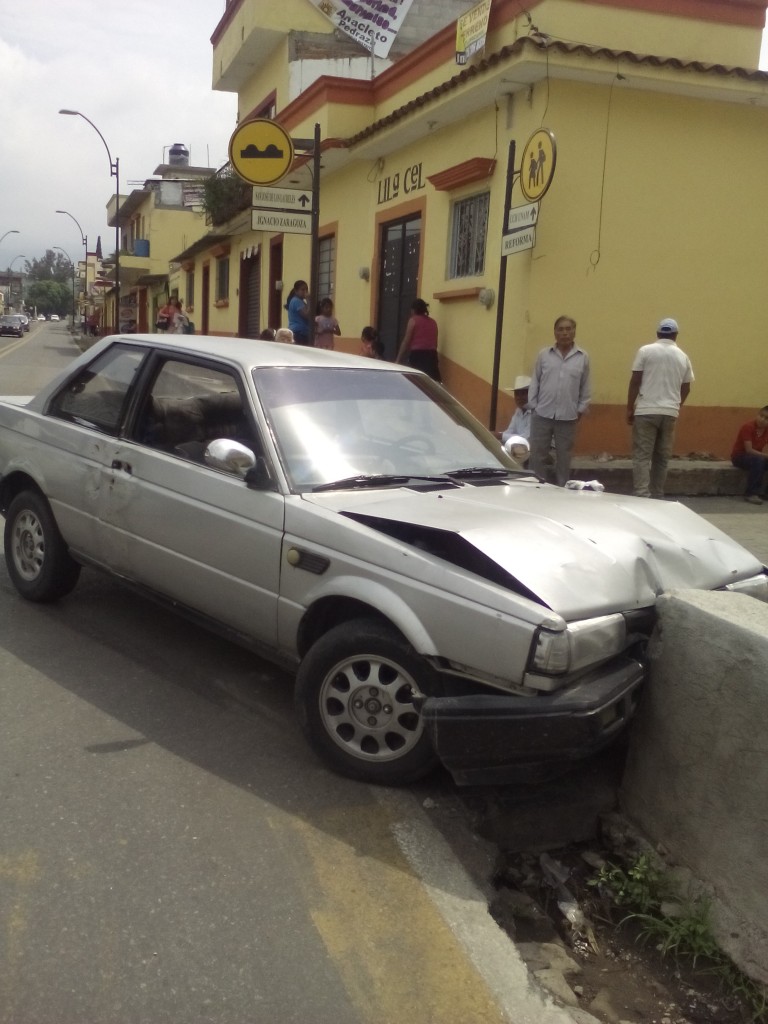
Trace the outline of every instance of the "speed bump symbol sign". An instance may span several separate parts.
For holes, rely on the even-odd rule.
[[[241,124],[232,134],[229,145],[229,157],[231,165],[242,179],[254,185],[270,185],[280,180],[288,171],[293,163],[294,151],[292,139],[281,125],[268,119],[255,119]]]
[[[542,198],[547,191],[554,175],[556,160],[556,144],[554,135],[550,130],[542,128],[532,134],[524,148],[519,175],[521,191],[529,202],[536,202]]]

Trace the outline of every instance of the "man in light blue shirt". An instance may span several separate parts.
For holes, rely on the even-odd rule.
[[[555,484],[563,487],[568,480],[577,422],[587,410],[591,399],[589,356],[575,343],[576,321],[564,315],[557,318],[554,325],[555,344],[539,352],[533,371],[528,404],[532,411],[530,440],[531,446],[531,470],[542,478],[546,478],[547,457],[554,441],[555,451]]]

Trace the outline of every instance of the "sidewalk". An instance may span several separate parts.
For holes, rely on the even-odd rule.
[[[748,504],[743,501],[743,497],[739,495],[734,497],[714,496],[705,496],[683,497],[681,502],[694,511],[735,540],[761,560],[764,564],[768,566],[768,499],[762,507]]]
[[[719,495],[744,495],[746,473],[732,466],[730,461],[686,457],[672,459],[669,464],[666,491],[668,496]],[[598,479],[610,492],[632,494],[632,462],[630,458],[602,461],[598,458],[575,457],[572,461],[572,477],[583,480]]]

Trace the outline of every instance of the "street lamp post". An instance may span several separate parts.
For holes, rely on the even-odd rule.
[[[75,268],[71,258],[65,249],[59,246],[53,246],[52,248],[59,251],[65,255],[70,262],[72,273],[72,333],[75,334],[76,299],[75,301]]]
[[[16,233],[20,233],[18,229],[11,229],[7,231],[1,236],[0,237],[0,243],[10,234]]]
[[[85,251],[84,278],[83,292],[84,294],[84,312],[87,317],[88,291],[88,283],[87,279],[88,273],[88,242],[87,237],[77,219],[69,211],[63,210],[55,210],[56,213],[66,215],[73,220],[80,232],[83,246]],[[73,320],[73,333],[74,331],[74,318]]]
[[[98,134],[106,150],[110,164],[110,174],[116,178],[115,243],[115,288],[116,316],[115,331],[119,333],[120,305],[120,264],[119,260],[120,246],[120,224],[119,220],[120,208],[119,163],[119,158],[112,159],[111,153],[104,137],[95,124],[85,115],[79,111],[67,109],[60,109],[59,114],[78,116],[84,119]]]
[[[13,281],[11,273],[13,265],[17,259],[24,259],[26,258],[24,254],[19,254],[11,260],[8,266],[8,273],[9,283],[8,287],[9,291],[9,305],[12,305],[12,285]],[[22,283],[21,304],[23,308],[23,285]]]

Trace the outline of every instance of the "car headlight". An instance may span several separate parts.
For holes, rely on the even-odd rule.
[[[556,675],[577,671],[583,668],[606,660],[625,649],[627,642],[626,624],[623,614],[618,613],[570,623],[564,631],[556,632],[543,628],[538,630],[534,643],[532,670],[547,675]]]
[[[749,596],[753,596],[764,601],[768,601],[768,575],[761,573],[761,574],[739,581],[726,585],[725,590],[747,594]]]

